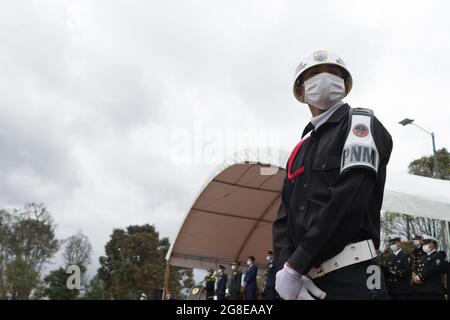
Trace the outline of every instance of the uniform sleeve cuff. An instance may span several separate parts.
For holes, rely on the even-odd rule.
[[[299,246],[297,248],[291,256],[288,261],[289,266],[299,273],[304,275],[308,270],[306,270],[310,264],[312,259],[312,257],[307,253]]]

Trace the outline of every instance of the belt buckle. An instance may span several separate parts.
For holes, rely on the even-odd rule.
[[[314,267],[315,270],[317,274],[317,277],[321,277],[325,275],[326,273],[324,272],[322,264],[316,267]]]

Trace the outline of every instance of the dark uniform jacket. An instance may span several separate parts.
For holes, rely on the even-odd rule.
[[[409,294],[411,287],[412,260],[409,254],[402,249],[397,255],[391,254],[387,259],[384,271],[388,289],[390,294]]]
[[[434,251],[434,252],[428,255],[427,254],[423,255],[420,261],[416,270],[414,270],[416,274],[422,280],[422,284],[415,284],[415,291],[420,294],[444,294],[444,282],[443,275],[445,271],[445,255],[438,251]]]
[[[347,244],[369,239],[373,239],[376,249],[379,245],[380,217],[386,174],[386,166],[389,160],[392,148],[392,140],[390,134],[374,116],[371,130],[378,152],[379,161],[377,173],[363,166],[350,168],[340,173],[343,149],[349,130],[355,130],[355,127],[349,129],[349,106],[345,103],[333,113],[330,118],[305,140],[297,154],[290,170],[294,179],[285,178],[281,196],[281,204],[273,228],[273,246],[279,269],[286,261],[298,271],[305,273],[313,266],[318,265],[342,251]],[[287,176],[289,172],[289,162],[287,164]]]
[[[227,280],[227,275],[224,273],[220,274],[219,273],[217,280],[216,295],[220,296],[224,296],[225,295]]]
[[[416,268],[418,265],[420,260],[425,253],[422,249],[422,247],[418,247],[420,248],[415,248],[413,252],[413,268]]]
[[[276,277],[277,268],[275,262],[273,261],[269,263],[267,267],[267,276],[266,287],[271,287],[269,288],[275,287],[275,283]]]
[[[246,285],[246,288],[250,288],[252,289],[257,287],[256,279],[258,270],[256,266],[256,265],[252,264],[247,270],[244,277],[244,281]]]
[[[207,297],[209,297],[214,296],[215,284],[216,279],[214,275],[208,275],[206,279],[206,283],[205,287],[207,295]]]
[[[229,293],[232,295],[239,295],[241,290],[242,273],[241,270],[237,269],[234,269],[231,275],[229,286]]]

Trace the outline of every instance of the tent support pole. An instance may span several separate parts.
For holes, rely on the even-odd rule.
[[[450,229],[449,231],[450,227],[449,227],[450,225],[450,221],[444,221],[445,225],[445,230],[446,236],[445,238],[447,246],[447,254],[449,254],[450,252]]]
[[[167,261],[165,271],[164,281],[163,294],[162,300],[166,300],[166,298],[168,291],[169,284],[170,272],[170,268],[169,261]]]

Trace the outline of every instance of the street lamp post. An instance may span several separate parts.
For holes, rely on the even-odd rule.
[[[415,126],[431,136],[432,140],[433,152],[434,161],[433,170],[433,178],[438,178],[438,164],[436,151],[435,142],[435,136],[433,132],[430,132],[419,126],[420,125],[415,124],[413,119],[406,118],[401,121],[398,123],[404,126],[411,124]]]
[[[404,126],[411,124],[415,126],[430,135],[432,139],[433,151],[434,162],[433,171],[433,178],[439,178],[438,171],[438,164],[436,151],[435,144],[435,137],[433,132],[430,132],[419,126],[419,125],[415,124],[413,119],[406,118],[401,121],[398,123]],[[445,235],[448,240],[450,240],[450,222],[446,221],[442,221],[445,225]]]

